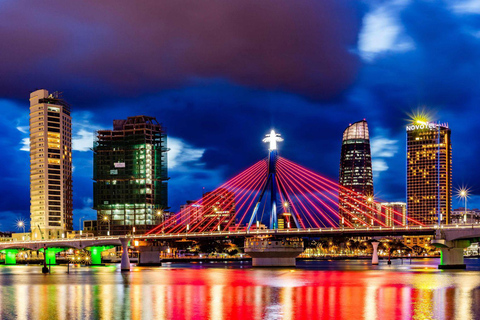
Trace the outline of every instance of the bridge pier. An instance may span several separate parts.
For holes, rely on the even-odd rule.
[[[252,257],[252,265],[255,267],[296,267],[296,257],[304,251],[303,245],[303,241],[299,240],[291,241],[287,240],[263,239],[251,238],[245,240],[245,253]]]
[[[380,242],[376,241],[374,241],[371,243],[373,247],[372,260],[372,265],[378,265],[379,261],[378,256],[378,246]]]
[[[130,240],[129,238],[119,238],[120,241],[122,246],[121,268],[121,271],[130,271],[130,260],[128,254],[128,247]]]
[[[5,254],[5,265],[16,265],[16,257],[17,253],[21,250],[17,249],[5,249],[0,251]]]
[[[43,248],[38,251],[44,252],[45,258],[47,265],[56,265],[56,254],[63,251],[67,250],[69,248],[65,248],[55,247],[54,248],[50,247],[45,250]]]
[[[91,252],[91,265],[101,265],[102,263],[102,252],[109,249],[113,248],[115,246],[92,246],[85,249]]]
[[[447,241],[443,239],[439,240],[433,240],[432,243],[435,247],[440,248],[441,252],[441,260],[438,266],[439,269],[465,269],[466,267],[464,260],[464,249],[470,245],[470,240],[459,240]]]

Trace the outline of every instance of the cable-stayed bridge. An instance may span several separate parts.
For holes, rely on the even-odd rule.
[[[279,134],[272,130],[263,141],[269,143],[268,157],[254,164],[212,191],[205,193],[201,198],[186,205],[177,213],[170,216],[144,235],[97,237],[90,239],[62,239],[0,243],[0,250],[7,251],[26,249],[57,252],[63,248],[94,248],[96,252],[100,252],[109,246],[121,244],[126,254],[129,239],[162,240],[245,237],[245,251],[254,258],[254,265],[295,265],[295,257],[303,251],[302,237],[315,237],[356,236],[369,237],[415,235],[435,235],[437,239],[436,245],[441,248],[446,261],[452,265],[463,265],[463,254],[458,253],[466,243],[457,241],[472,239],[477,235],[480,239],[480,226],[460,226],[426,225],[409,217],[404,213],[387,208],[375,200],[372,195],[362,195],[340,185],[336,182],[283,157],[278,157],[277,142],[283,141]],[[451,233],[452,227],[454,231],[467,230],[469,235],[466,239],[459,237],[450,239],[446,233]],[[374,244],[374,257],[377,248]]]

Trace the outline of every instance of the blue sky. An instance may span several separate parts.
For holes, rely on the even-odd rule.
[[[92,143],[95,130],[112,127],[112,120],[140,114],[154,116],[167,127],[169,136],[169,203],[174,210],[187,200],[199,198],[203,187],[210,190],[267,154],[261,139],[273,126],[285,139],[279,149],[283,156],[337,180],[342,132],[348,124],[365,118],[370,125],[376,195],[386,201],[405,201],[405,127],[409,112],[419,109],[428,110],[434,119],[449,123],[452,130],[454,188],[464,184],[473,190],[469,206],[480,206],[480,174],[476,169],[480,143],[476,138],[480,101],[480,1],[464,0],[438,1],[416,0],[366,1],[338,0],[312,1],[144,1],[133,4],[128,1],[34,2],[5,0],[0,3],[0,108],[3,114],[0,119],[3,130],[0,159],[0,230],[13,230],[17,219],[29,220],[28,94],[38,88],[61,92],[72,106],[74,155],[74,226],[78,226],[80,218],[88,219],[96,217],[92,207]],[[461,205],[454,199],[453,208]]]

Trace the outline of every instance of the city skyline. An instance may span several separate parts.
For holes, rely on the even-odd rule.
[[[175,55],[175,46],[157,46],[155,41],[139,42],[133,55],[118,37],[124,29],[113,32],[109,38],[116,53],[122,52],[118,59],[104,59],[116,55],[107,49],[97,50],[93,58],[89,46],[76,47],[66,40],[87,37],[97,44],[99,39],[80,28],[64,28],[66,34],[47,32],[50,37],[39,43],[28,39],[37,32],[49,30],[54,24],[48,19],[40,26],[28,17],[33,14],[48,17],[51,13],[33,5],[21,10],[13,3],[4,5],[2,15],[8,25],[4,53],[23,68],[13,70],[5,63],[1,70],[7,80],[0,83],[0,108],[5,111],[3,123],[5,130],[1,159],[10,166],[2,169],[1,180],[10,187],[1,191],[0,230],[14,230],[16,217],[28,220],[29,212],[27,139],[28,135],[28,94],[36,88],[61,91],[72,106],[73,153],[74,225],[78,228],[79,217],[94,218],[91,181],[93,132],[110,126],[112,120],[140,114],[154,116],[168,128],[170,153],[170,205],[175,210],[186,201],[200,198],[203,188],[210,190],[263,156],[265,148],[257,139],[275,127],[287,140],[280,150],[283,155],[334,179],[338,177],[341,131],[351,122],[365,118],[370,123],[374,180],[378,197],[386,201],[405,201],[406,125],[407,114],[423,107],[433,112],[432,121],[448,121],[452,130],[453,158],[453,188],[467,184],[472,190],[469,207],[478,207],[480,203],[478,195],[480,176],[473,170],[478,146],[470,137],[478,122],[475,110],[480,100],[477,78],[479,67],[475,59],[480,51],[471,17],[475,15],[474,9],[447,1],[436,5],[422,1],[413,3],[367,2],[364,7],[349,6],[347,2],[331,1],[332,9],[326,4],[300,6],[293,12],[282,4],[270,15],[271,23],[266,27],[259,18],[241,30],[224,28],[218,39],[238,37],[246,41],[235,51],[225,51],[213,61],[208,57],[209,49],[188,38],[197,57]],[[267,68],[273,52],[286,51],[285,44],[298,38],[303,47],[289,52],[282,61],[283,67]],[[307,32],[294,31],[283,39],[261,40],[284,27],[286,16],[291,17],[292,23],[304,25]],[[170,71],[158,79],[149,70],[158,71],[157,56],[172,62],[174,66],[187,65],[180,74]],[[249,68],[238,70],[234,61],[248,51],[249,45],[260,48],[250,53],[248,61],[260,66],[259,76]],[[320,22],[330,33],[321,35],[315,27],[318,19],[307,14],[310,9],[314,12],[331,11],[333,19]],[[77,20],[93,12],[94,3],[78,8],[76,18],[69,7],[59,6],[56,10]],[[72,60],[57,59],[59,65],[53,66],[45,61],[57,52],[46,50],[50,48],[65,48]],[[33,52],[22,48],[23,55],[17,52],[14,38],[35,44]],[[118,8],[114,8],[108,29],[120,21],[124,13]],[[251,32],[251,27],[262,32],[261,39],[241,38],[242,32]],[[225,4],[218,8],[222,13],[237,9],[239,4]],[[202,38],[212,25],[206,25],[205,29],[187,29]],[[296,59],[306,51],[310,65],[306,66]],[[171,38],[156,29],[152,39]],[[218,23],[203,11],[198,15],[210,23]],[[394,35],[375,27],[376,23],[384,23]],[[22,28],[11,18],[19,16],[27,23]],[[149,20],[129,25],[142,28]],[[335,34],[338,24],[344,24],[341,34]],[[269,70],[283,70],[283,74],[269,74]],[[461,205],[461,201],[453,199],[453,209]],[[267,8],[259,4],[258,11],[265,14]],[[423,15],[430,17],[427,21],[415,18]],[[100,23],[100,17],[93,16],[93,23]],[[227,48],[220,44],[210,43],[212,47]],[[147,8],[140,6],[135,9],[144,12]],[[203,62],[204,68],[198,67],[197,60]],[[33,69],[36,76],[26,77]],[[312,77],[309,71],[323,77]],[[422,64],[421,69],[409,66]],[[171,10],[181,10],[172,4]],[[175,26],[167,18],[168,26]]]

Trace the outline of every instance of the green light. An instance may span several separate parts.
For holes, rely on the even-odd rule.
[[[56,254],[63,251],[68,250],[68,248],[47,248],[46,251],[46,253],[44,253],[46,258],[46,263],[49,265],[56,265]],[[43,248],[38,251],[44,252],[44,250]]]
[[[0,252],[1,252],[5,254],[5,264],[8,265],[16,265],[16,257],[17,253],[21,250],[17,249],[5,249],[1,251]]]
[[[102,263],[101,260],[101,255],[103,251],[113,248],[115,246],[93,246],[85,249],[91,252],[91,264],[94,265],[99,265]]]

